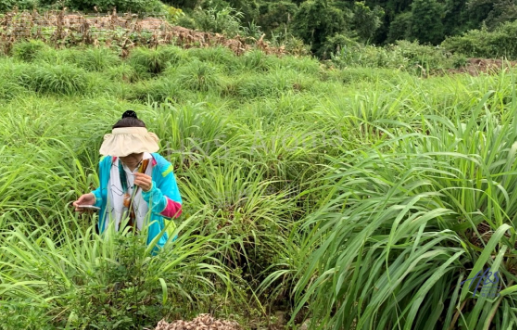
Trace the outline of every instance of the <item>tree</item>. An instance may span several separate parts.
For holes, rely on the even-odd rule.
[[[299,10],[293,18],[293,32],[305,42],[311,45],[311,50],[318,55],[322,56],[323,45],[329,37],[347,32],[351,23],[352,13],[343,11],[334,7],[325,0],[319,0],[311,1],[311,0],[302,4]]]
[[[359,37],[363,40],[369,40],[373,37],[375,33],[382,23],[382,18],[384,15],[384,11],[377,5],[373,11],[363,2],[356,2],[354,8],[353,25],[356,32]]]
[[[387,41],[388,43],[392,43],[398,40],[410,39],[411,33],[411,25],[413,18],[411,12],[408,12],[397,15],[390,25],[389,30]]]
[[[265,3],[261,5],[260,10],[260,14],[257,20],[257,24],[264,28],[265,32],[269,33],[278,29],[286,29],[290,22],[293,18],[298,10],[298,8],[295,4],[288,1],[278,1],[280,2],[269,3]]]
[[[445,35],[455,35],[460,34],[464,32],[469,29],[469,22],[467,10],[467,0],[447,0],[445,3],[445,12],[443,22],[444,27]]]
[[[471,0],[468,5],[470,14],[477,19],[482,19],[490,30],[492,30],[504,23],[514,21],[517,17],[517,0],[497,0],[493,1],[481,0]]]
[[[442,15],[444,12],[444,6],[435,0],[414,0],[411,6],[412,10],[411,11],[412,16],[411,23],[411,38],[418,40],[423,43],[439,44],[444,38],[444,29],[442,21]]]

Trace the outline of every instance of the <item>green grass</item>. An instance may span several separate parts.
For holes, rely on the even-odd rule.
[[[367,67],[325,68],[311,57],[272,57],[256,51],[237,57],[224,48],[182,49],[171,46],[153,50],[138,48],[126,61],[107,48],[54,50],[38,43],[17,44],[11,57],[0,57],[0,248],[0,329],[72,329],[81,328],[128,329],[152,328],[161,319],[175,320],[206,312],[239,320],[247,328],[258,322],[265,328],[276,310],[286,311],[294,328],[296,315],[311,318],[314,329],[510,329],[517,326],[516,271],[517,163],[517,96],[515,71],[472,77],[464,75],[422,78],[400,69],[374,69]],[[117,233],[101,238],[94,233],[95,216],[80,218],[69,205],[80,195],[97,187],[98,151],[104,135],[126,109],[133,109],[161,139],[161,153],[173,163],[184,206],[184,214],[167,229],[180,237],[154,258],[140,238]],[[501,295],[494,299],[472,297],[473,289],[459,284],[487,267],[499,272]]]

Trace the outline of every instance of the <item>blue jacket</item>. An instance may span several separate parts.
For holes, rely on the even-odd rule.
[[[160,234],[165,227],[164,219],[178,218],[182,210],[182,200],[177,185],[172,164],[163,157],[157,153],[152,153],[153,160],[152,179],[152,187],[150,191],[146,192],[142,191],[142,197],[148,203],[151,214],[149,224],[147,242],[148,245]],[[105,228],[105,217],[108,191],[107,190],[109,180],[111,164],[118,158],[110,156],[104,156],[100,161],[99,167],[100,187],[91,192],[95,195],[96,201],[95,206],[100,207],[98,227],[100,233],[102,234]],[[168,233],[165,231],[160,238],[156,246],[160,248],[168,241]]]

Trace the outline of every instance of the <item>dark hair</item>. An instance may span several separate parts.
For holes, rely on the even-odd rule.
[[[114,125],[113,125],[112,129],[118,128],[131,127],[146,127],[145,123],[142,120],[138,119],[136,112],[132,110],[128,110],[123,113],[123,114],[121,119]]]

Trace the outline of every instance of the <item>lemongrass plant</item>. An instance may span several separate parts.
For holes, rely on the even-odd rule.
[[[328,69],[310,57],[276,57],[254,52],[238,56],[224,48],[182,49],[173,46],[136,50],[129,59],[118,58],[115,49],[59,49],[19,44],[15,57],[0,57],[0,302],[0,328],[152,328],[161,316],[171,320],[203,312],[242,319],[244,325],[269,322],[267,311],[284,310],[294,322],[307,314],[313,327],[344,329],[467,329],[512,328],[516,325],[515,276],[515,139],[515,72],[473,77],[465,75],[421,78],[400,70],[362,68]],[[94,234],[95,217],[76,218],[70,205],[80,195],[98,187],[99,144],[121,113],[132,108],[162,140],[160,153],[172,163],[184,205],[184,214],[166,229],[180,237],[154,258],[138,238],[114,232],[111,239]],[[472,297],[474,289],[460,283],[489,268],[501,277],[498,298]]]

